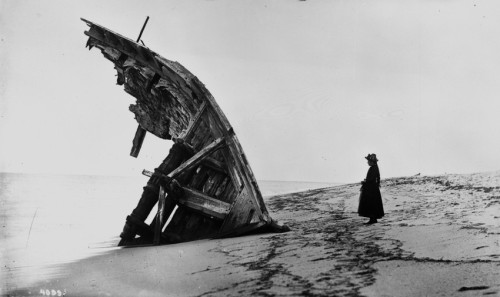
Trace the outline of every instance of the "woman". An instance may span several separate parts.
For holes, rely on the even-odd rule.
[[[380,175],[379,170],[377,164],[378,160],[375,154],[370,154],[364,158],[366,158],[370,167],[367,174],[366,179],[362,183],[361,192],[359,201],[358,214],[361,216],[371,218],[366,224],[372,224],[377,223],[377,219],[379,219],[384,216],[384,213],[381,195],[379,188],[380,186]]]

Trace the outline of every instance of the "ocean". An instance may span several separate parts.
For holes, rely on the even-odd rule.
[[[147,183],[147,176],[127,177],[77,175],[56,175],[0,173],[0,193],[1,251],[0,262],[2,269],[0,280],[6,280],[12,285],[31,281],[43,274],[56,273],[50,270],[57,264],[72,262],[115,248],[126,217],[135,206],[142,193],[142,187]],[[259,181],[259,186],[265,199],[271,199],[275,195],[339,185],[332,183],[269,181]],[[10,286],[6,283],[0,283],[4,288]]]

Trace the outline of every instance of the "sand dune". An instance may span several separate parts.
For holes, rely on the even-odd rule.
[[[11,296],[39,295],[43,292],[65,292],[66,296],[424,296],[474,296],[479,295],[500,296],[500,172],[466,175],[421,176],[387,179],[382,181],[382,193],[386,215],[377,225],[363,225],[366,219],[358,217],[356,212],[359,193],[359,184],[351,184],[265,198],[273,217],[291,227],[292,231],[284,234],[266,234],[219,240],[206,240],[167,246],[139,248],[114,249],[100,255],[52,268],[58,271],[52,278],[20,288],[11,287]]]

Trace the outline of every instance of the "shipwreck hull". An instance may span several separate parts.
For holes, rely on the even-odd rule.
[[[170,242],[164,238],[175,238],[175,242],[189,241],[202,238],[237,235],[274,224],[267,210],[257,183],[241,146],[229,122],[211,94],[197,78],[179,63],[164,58],[139,43],[92,22],[82,19],[90,28],[85,33],[89,38],[87,44],[89,48],[98,48],[106,58],[112,62],[117,72],[117,83],[124,86],[125,91],[136,98],[136,103],[130,106],[130,111],[134,113],[139,126],[133,144],[131,155],[137,156],[146,131],[164,139],[173,139],[187,148],[192,156],[171,172],[165,175],[144,171],[146,175],[160,175],[170,182],[175,181],[180,187],[180,197],[174,202],[178,207],[168,225],[164,228],[165,221],[171,214],[172,209],[163,207],[170,197],[165,194],[166,189],[162,187],[159,196],[159,210],[153,225],[149,226],[139,223],[142,237],[150,239],[154,236],[156,243]]]

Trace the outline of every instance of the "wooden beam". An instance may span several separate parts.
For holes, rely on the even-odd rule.
[[[218,200],[198,191],[186,187],[182,187],[183,189],[183,196],[179,199],[178,203],[187,207],[198,211],[206,215],[222,220],[226,217],[230,210],[231,204]]]
[[[137,158],[138,155],[141,149],[147,131],[144,129],[139,125],[136,131],[133,141],[133,146],[130,153],[131,156]]]
[[[225,164],[210,157],[208,157],[204,159],[202,163],[206,166],[212,169],[222,173],[228,174]]]
[[[149,18],[149,16],[147,16],[147,17],[138,37],[136,42],[139,43],[140,40],[142,36],[144,30],[148,22]]]
[[[241,172],[241,177],[245,186],[252,192],[252,196],[255,197],[260,209],[266,218],[264,220],[271,220],[266,207],[264,203],[263,198],[254,175],[249,165],[245,155],[237,139],[236,135],[231,135],[233,136],[227,138],[228,150],[231,151],[231,155],[237,158],[235,162],[239,172]]]
[[[150,92],[153,87],[154,86],[158,83],[161,77],[158,73],[155,73],[154,75],[148,83],[146,87],[146,92]]]
[[[236,167],[235,161],[233,157],[228,150],[225,149],[221,151],[223,157],[226,164],[227,172],[230,176],[234,187],[238,193],[242,190],[243,184],[241,178]],[[207,113],[207,118],[210,124],[211,130],[214,133],[215,137],[225,137],[229,140],[232,135],[233,131],[225,131],[222,126],[218,124],[218,121],[214,118],[216,115],[214,110],[208,110],[211,111]],[[226,144],[230,144],[227,141]]]
[[[205,87],[198,79],[199,78],[194,77],[191,83],[195,90],[197,90],[202,93],[212,108],[211,109],[218,117],[222,126],[221,128],[223,129],[224,133],[225,134],[229,133],[230,134],[234,133],[233,129],[230,124],[228,120],[218,105],[213,97]]]
[[[225,164],[210,157],[206,157],[206,158],[202,160],[202,164],[214,170],[218,171],[222,173],[229,174],[227,169],[226,168]],[[150,177],[152,177],[155,173],[151,171],[144,169],[142,172],[143,175]]]
[[[163,225],[163,214],[165,206],[165,200],[166,198],[164,186],[160,185],[159,195],[158,200],[158,211],[156,217],[157,218],[155,227],[154,240],[154,244],[156,245],[160,244]]]
[[[190,123],[183,136],[183,138],[186,142],[190,141],[193,135],[193,133],[196,129],[199,124],[203,114],[205,111],[207,106],[206,102],[203,102],[200,108],[196,114],[193,118],[193,119]]]
[[[162,73],[162,67],[155,58],[155,54],[148,49],[144,46],[130,39],[92,22],[82,19],[84,21],[90,26],[90,30],[84,32],[84,34],[98,41],[106,46],[110,46],[132,58],[140,62],[141,64],[150,66],[154,72],[158,73]],[[105,35],[111,33],[115,39],[111,40]],[[114,43],[117,40],[119,44]]]
[[[184,172],[191,169],[196,166],[201,162],[209,155],[214,152],[225,144],[225,138],[218,138],[210,144],[205,147],[170,173],[169,172],[168,177],[172,179]]]
[[[151,177],[154,175],[154,172],[149,171],[145,169],[142,171],[142,174],[146,176]]]

